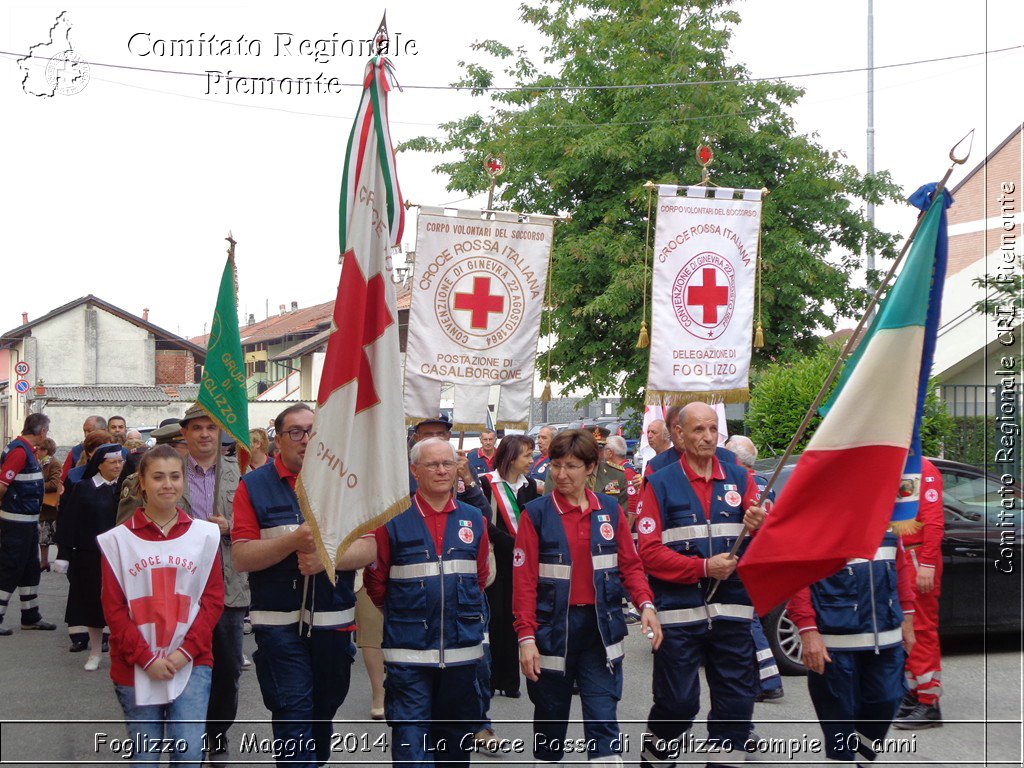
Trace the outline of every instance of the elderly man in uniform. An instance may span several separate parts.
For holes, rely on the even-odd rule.
[[[26,630],[54,630],[56,625],[42,620],[38,606],[38,587],[40,580],[39,543],[39,520],[44,493],[43,471],[35,456],[35,450],[47,437],[50,421],[49,416],[36,412],[26,418],[21,435],[9,444],[0,455],[0,636],[9,636],[13,631],[1,625],[15,590],[19,593],[21,610],[21,629]]]
[[[532,464],[527,477],[538,481],[539,487],[543,488],[548,474],[549,462],[548,449],[552,440],[557,433],[553,427],[549,426],[542,426],[538,432],[537,439],[537,452],[534,456]]]
[[[637,517],[639,552],[653,589],[665,639],[654,657],[653,698],[640,765],[666,768],[673,765],[673,746],[690,727],[700,707],[699,669],[703,661],[712,703],[707,726],[711,741],[720,751],[708,765],[743,761],[743,746],[750,733],[757,679],[753,641],[749,624],[755,616],[751,600],[735,571],[737,560],[729,551],[742,531],[755,532],[765,517],[762,509],[755,504],[758,493],[745,468],[720,461],[716,456],[718,418],[715,410],[703,403],[692,403],[682,408],[673,424],[673,444],[683,450],[680,458],[647,478]],[[707,598],[713,580],[722,580],[713,600]]]
[[[355,624],[354,570],[373,562],[376,552],[372,535],[356,540],[338,562],[336,585],[332,585],[316,552],[313,534],[303,517],[294,488],[302,467],[314,421],[313,411],[303,403],[284,408],[275,421],[275,440],[277,450],[274,460],[243,476],[234,500],[235,525],[232,531],[236,568],[249,574],[252,597],[250,618],[257,645],[254,660],[264,703],[271,712],[277,765],[310,767],[326,763],[331,755],[332,720],[348,693],[354,650],[351,637]]]
[[[468,454],[469,465],[475,477],[493,471],[496,454],[497,433],[490,429],[484,429],[480,435],[480,447],[472,450]]]
[[[665,467],[677,463],[685,451],[680,441],[679,434],[675,429],[677,421],[684,408],[683,406],[673,406],[667,410],[665,422],[669,431],[673,450],[664,450],[647,462],[642,473],[646,477]],[[723,446],[715,448],[714,454],[719,461],[732,464],[736,464],[736,456]]]
[[[448,766],[468,766],[475,733],[484,708],[477,679],[487,621],[484,590],[488,575],[488,542],[486,521],[479,509],[453,499],[452,492],[458,458],[452,445],[439,437],[416,442],[411,451],[411,470],[418,484],[409,508],[376,531],[377,563],[363,574],[369,596],[384,612],[383,652],[387,670],[385,705],[386,718],[393,730],[391,753],[394,766],[434,765],[436,760]]]

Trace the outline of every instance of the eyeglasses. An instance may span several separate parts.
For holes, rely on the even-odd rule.
[[[549,466],[549,470],[553,472],[560,472],[564,470],[566,471],[573,472],[586,468],[586,465],[582,464],[573,464],[551,463]]]
[[[301,442],[304,437],[312,435],[312,427],[305,429],[294,427],[285,431],[285,434],[287,434],[293,442]]]
[[[453,470],[457,466],[457,462],[449,461],[434,462],[419,464],[418,465],[431,472],[438,472],[442,470],[446,472]]]

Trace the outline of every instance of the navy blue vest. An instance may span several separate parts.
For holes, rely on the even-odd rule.
[[[658,454],[647,462],[645,473],[649,475],[658,471],[679,461],[682,455],[672,447]],[[736,455],[731,451],[719,445],[715,451],[715,455],[721,463],[737,464]]]
[[[835,574],[812,585],[810,589],[818,629],[826,646],[832,650],[872,650],[896,646],[902,643],[903,612],[898,598],[896,560],[901,555],[898,551],[898,536],[888,531],[872,560],[855,559],[849,562]]]
[[[383,655],[387,663],[442,667],[476,663],[483,655],[483,642],[487,616],[484,597],[479,587],[477,559],[480,543],[486,524],[480,510],[461,502],[456,502],[456,509],[447,514],[441,554],[436,551],[433,537],[415,504],[386,524],[391,560],[384,606]]]
[[[536,641],[541,660],[542,669],[564,673],[568,639],[567,634],[572,561],[563,523],[552,494],[531,501],[524,509],[538,535],[538,577],[536,615],[537,620]],[[609,666],[622,659],[623,651],[622,640],[627,632],[623,611],[624,590],[618,568],[617,532],[620,510],[617,500],[609,495],[597,493],[602,509],[590,512],[591,526],[591,558],[594,575],[595,603],[599,630]],[[601,535],[603,525],[610,525],[613,534],[610,540]]]
[[[704,558],[729,552],[742,531],[744,510],[742,504],[747,488],[747,470],[737,465],[720,462],[725,475],[725,480],[713,479],[710,520],[706,518],[700,499],[688,480],[679,460],[648,477],[660,507],[662,543],[679,554]],[[706,603],[705,596],[714,580],[704,578],[693,584],[682,584],[649,577],[659,611],[659,618],[663,626],[695,624],[716,619],[748,621],[753,619],[754,611],[749,597],[735,570],[732,575],[720,584],[711,603]],[[749,537],[736,554],[741,557],[749,541]]]
[[[44,490],[44,483],[41,465],[37,462],[33,449],[21,438],[15,438],[0,455],[1,465],[14,450],[22,450],[26,455],[25,465],[9,485],[0,505],[0,518],[9,522],[18,522],[36,524],[40,513]]]
[[[336,575],[336,585],[332,586],[325,573],[316,574],[311,579],[305,606],[302,605],[304,578],[299,572],[297,555],[293,552],[279,562],[265,569],[248,573],[251,593],[250,619],[253,626],[277,626],[295,624],[300,618],[314,629],[353,630],[355,618],[354,571],[339,571]],[[303,518],[296,496],[286,480],[278,474],[272,460],[261,467],[242,476],[241,482],[245,484],[261,533],[261,541],[287,534],[303,523]]]

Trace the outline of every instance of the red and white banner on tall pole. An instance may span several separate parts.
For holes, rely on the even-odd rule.
[[[442,385],[453,384],[454,430],[482,429],[486,426],[490,386],[501,386],[494,422],[496,428],[525,429],[529,423],[537,345],[553,236],[554,217],[492,212],[487,220],[476,210],[446,216],[444,209],[425,207],[419,209],[415,269],[405,365],[405,417],[411,424],[439,414]]]
[[[313,528],[318,551],[333,582],[335,562],[353,540],[382,524],[409,506],[405,426],[399,409],[401,368],[395,289],[391,277],[390,250],[402,237],[404,214],[388,127],[387,102],[391,66],[387,59],[378,56],[368,63],[364,79],[364,91],[349,140],[341,191],[339,228],[342,268],[318,395],[314,424],[296,490],[305,521]]]
[[[652,326],[647,403],[670,406],[698,400],[709,402],[743,402],[749,399],[748,375],[752,344],[755,276],[761,211],[761,191],[699,186],[683,187],[659,184],[658,193],[652,296]]]

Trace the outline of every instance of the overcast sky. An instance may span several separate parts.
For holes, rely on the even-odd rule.
[[[0,112],[4,117],[0,301],[0,332],[20,325],[23,310],[33,318],[89,292],[139,315],[148,306],[152,322],[186,336],[202,334],[211,316],[229,228],[238,242],[240,313],[262,316],[296,300],[301,307],[333,298],[337,283],[337,206],[344,147],[359,96],[358,88],[345,88],[340,95],[226,95],[217,83],[207,96],[208,79],[92,66],[90,83],[78,94],[41,99],[22,91],[23,74],[12,56],[0,56]],[[475,60],[469,44],[488,37],[536,49],[540,36],[518,19],[517,2],[266,3],[220,4],[164,3],[29,5],[3,2],[2,50],[21,54],[46,39],[57,15],[67,9],[73,49],[85,61],[201,73],[210,70],[275,77],[328,76],[350,84],[361,80],[366,57],[338,56],[323,64],[297,50],[302,39],[369,37],[386,6],[391,34],[416,45],[393,58],[400,84],[444,85],[457,78],[459,59]],[[978,129],[971,161],[952,178],[954,184],[1014,128],[1022,119],[1024,52],[1016,51],[875,71],[876,169],[888,169],[908,192],[945,171],[949,147],[972,127]],[[808,91],[793,111],[799,129],[864,169],[867,77],[864,72],[808,77],[797,75],[866,66],[867,0],[745,0],[734,5],[744,19],[734,38],[733,56],[757,77],[785,76]],[[1024,4],[1017,0],[874,0],[875,66],[1020,46],[1024,40]],[[486,107],[486,99],[452,92],[408,89],[391,97],[392,132],[396,142],[424,133],[438,135],[437,123]],[[425,204],[451,203],[463,195],[445,191],[445,178],[430,172],[437,157],[404,153],[398,157],[399,180],[406,199]],[[163,40],[202,36],[262,41],[261,56],[143,57]],[[880,227],[908,232],[914,213],[892,205],[878,213]],[[293,56],[276,55],[277,33],[291,33]],[[405,242],[412,249],[415,229],[407,219]],[[481,205],[480,197],[459,206]]]

